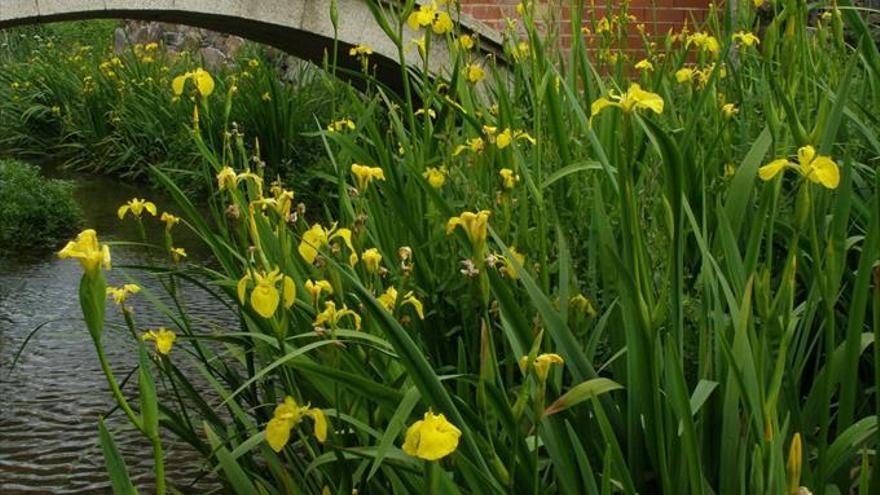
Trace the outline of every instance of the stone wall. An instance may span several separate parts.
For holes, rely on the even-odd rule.
[[[170,52],[179,52],[185,50],[203,59],[205,64],[212,67],[228,62],[236,56],[246,41],[240,37],[184,25],[145,21],[126,20],[115,31],[115,47],[118,52],[124,50],[131,44],[145,44],[156,42],[163,43]]]

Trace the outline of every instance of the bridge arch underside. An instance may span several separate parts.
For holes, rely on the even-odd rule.
[[[4,0],[0,0],[0,30],[11,27],[67,21],[97,19],[125,19],[149,21],[186,25],[234,35],[276,48],[296,57],[321,65],[325,55],[332,52],[334,44],[331,27],[329,35],[311,30],[239,16],[183,10],[97,9],[65,12],[55,14],[12,17],[4,17],[3,6]],[[348,54],[350,48],[362,43],[374,48],[374,53],[370,58],[371,67],[375,68],[377,78],[392,90],[400,92],[402,85],[400,69],[396,58],[391,58],[387,54],[396,54],[396,48],[372,17],[366,18],[362,13],[358,18],[345,20],[346,15],[340,10],[337,66],[348,70],[349,75],[361,72],[360,60]],[[329,7],[320,14],[328,17],[325,25],[329,26]],[[341,34],[346,32],[355,33],[345,39]],[[346,78],[345,70],[339,76]],[[359,79],[349,77],[357,84]],[[372,23],[372,29],[365,24]]]

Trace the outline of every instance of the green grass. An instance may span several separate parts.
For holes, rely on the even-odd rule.
[[[450,74],[438,78],[417,70],[404,73],[404,94],[385,93],[367,68],[363,92],[332,81],[335,114],[311,127],[323,143],[330,165],[315,177],[335,193],[297,208],[284,187],[299,193],[304,184],[281,182],[261,170],[251,139],[232,126],[235,109],[257,104],[253,97],[228,89],[184,103],[181,112],[201,111],[191,133],[203,182],[212,186],[208,216],[160,166],[151,168],[155,180],[169,191],[186,222],[215,257],[211,266],[169,264],[159,268],[174,302],[183,297],[177,279],[193,280],[239,315],[238,326],[214,330],[195,323],[182,303],[160,307],[179,336],[172,353],[156,358],[156,386],[175,391],[180,399],[159,404],[161,431],[193,444],[232,493],[335,493],[612,494],[795,494],[801,485],[817,494],[872,493],[877,482],[878,362],[869,350],[877,336],[880,179],[877,174],[880,55],[865,35],[856,46],[846,43],[842,32],[868,33],[858,13],[841,3],[808,27],[809,13],[827,6],[786,1],[771,5],[773,15],[757,46],[740,46],[732,34],[758,28],[751,2],[740,3],[736,18],[713,11],[700,29],[718,44],[676,32],[645,48],[654,71],[634,71],[635,58],[617,50],[626,43],[627,12],[618,12],[610,30],[591,18],[591,39],[575,28],[572,50],[561,50],[557,27],[540,33],[541,7],[529,3],[505,39],[506,65],[459,47],[455,34],[430,35],[430,43],[449,43],[454,57]],[[406,430],[427,411],[441,413],[462,432],[456,451],[439,461],[426,462],[402,451]],[[296,423],[286,447],[276,454],[265,441],[265,427],[286,395],[323,411],[331,424],[326,442],[317,440],[311,419]],[[610,107],[593,114],[593,102],[627,91],[635,81],[665,103],[631,111]],[[841,181],[798,168],[797,150],[808,145],[835,162]],[[401,39],[409,12],[388,12],[373,4],[376,17]],[[491,212],[486,228],[449,225],[449,219],[480,210]],[[354,163],[377,168],[383,177],[361,188],[350,170]],[[759,179],[759,169],[779,157],[795,163],[768,181]],[[350,261],[370,249],[382,254],[381,271]],[[543,353],[557,353],[565,362],[541,373],[533,363]],[[326,279],[334,290],[314,302],[305,282]],[[486,66],[487,79],[473,83],[463,72],[469,62]],[[327,300],[358,315],[328,322]],[[446,182],[437,189],[423,176],[430,167],[446,170]],[[294,300],[284,281],[256,283],[276,269],[297,287]],[[327,123],[348,118],[356,129],[326,131]],[[675,74],[684,67],[700,71],[696,80],[679,82]],[[404,300],[410,295],[424,303],[425,320]],[[317,263],[301,248],[304,241],[318,244]],[[129,302],[133,306],[160,299],[148,293]],[[263,316],[274,289],[279,301]],[[733,103],[739,113],[725,115],[724,103]],[[230,131],[218,143],[217,125]],[[327,228],[323,242],[314,224]]]
[[[73,183],[55,179],[45,179],[37,166],[13,160],[0,160],[0,255],[34,252],[44,253],[50,250],[59,248],[82,224],[83,218],[82,210],[73,197]]]

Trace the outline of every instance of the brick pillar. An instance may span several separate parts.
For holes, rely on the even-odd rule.
[[[692,25],[691,19],[703,20],[711,0],[629,0],[629,13],[636,16],[637,22],[645,24],[649,34],[664,35],[670,28],[677,29],[687,20]],[[459,0],[463,14],[499,31],[504,29],[504,17],[517,18],[516,7],[520,0]],[[549,0],[557,3],[563,22],[570,18],[570,0]],[[605,12],[605,1],[595,1],[595,17],[601,17]],[[590,0],[585,0],[585,10],[583,19],[590,20]],[[543,0],[540,4],[548,4],[547,0]],[[564,34],[571,31],[563,29]]]

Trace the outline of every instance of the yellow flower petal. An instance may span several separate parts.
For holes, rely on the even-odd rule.
[[[790,162],[786,159],[777,159],[764,166],[760,167],[758,171],[759,176],[762,180],[767,181],[772,179],[782,170],[787,166],[791,166]]]
[[[322,410],[314,408],[306,410],[305,414],[312,418],[315,423],[315,436],[321,444],[326,441],[327,436],[328,424],[325,416]]]
[[[182,75],[174,78],[172,82],[172,89],[175,96],[181,96],[184,90],[185,83],[188,77],[187,75]]]
[[[423,419],[415,423],[408,429],[403,447],[404,451],[409,454],[427,460],[437,460],[450,454],[456,450],[462,432],[447,420],[443,414],[436,415],[429,411],[425,415]]]
[[[245,274],[237,283],[237,293],[240,303],[243,304],[245,303],[246,288],[250,279],[251,278],[249,274]]]
[[[601,97],[592,103],[591,108],[591,118],[594,117],[607,107],[614,106],[620,106],[620,104],[609,99],[605,97]]]
[[[296,287],[294,282],[292,278],[288,276],[284,276],[283,283],[283,294],[284,304],[286,308],[292,307],[296,299]]]
[[[262,284],[258,284],[251,293],[250,301],[251,305],[258,314],[265,318],[271,318],[274,314],[280,302],[280,297],[277,289],[270,285]]]
[[[803,167],[808,167],[813,160],[816,155],[816,152],[814,147],[810,145],[806,145],[798,149],[797,155],[799,164]]]
[[[203,96],[207,97],[214,91],[215,83],[210,73],[198,67],[193,75],[199,93]]]
[[[265,437],[271,448],[276,452],[280,452],[289,440],[290,436],[290,430],[292,426],[291,422],[283,419],[273,418],[267,424],[265,431]]]
[[[836,189],[840,182],[840,173],[837,164],[829,158],[824,156],[817,156],[811,163],[811,168],[808,177],[812,182],[819,183],[829,189]]]

